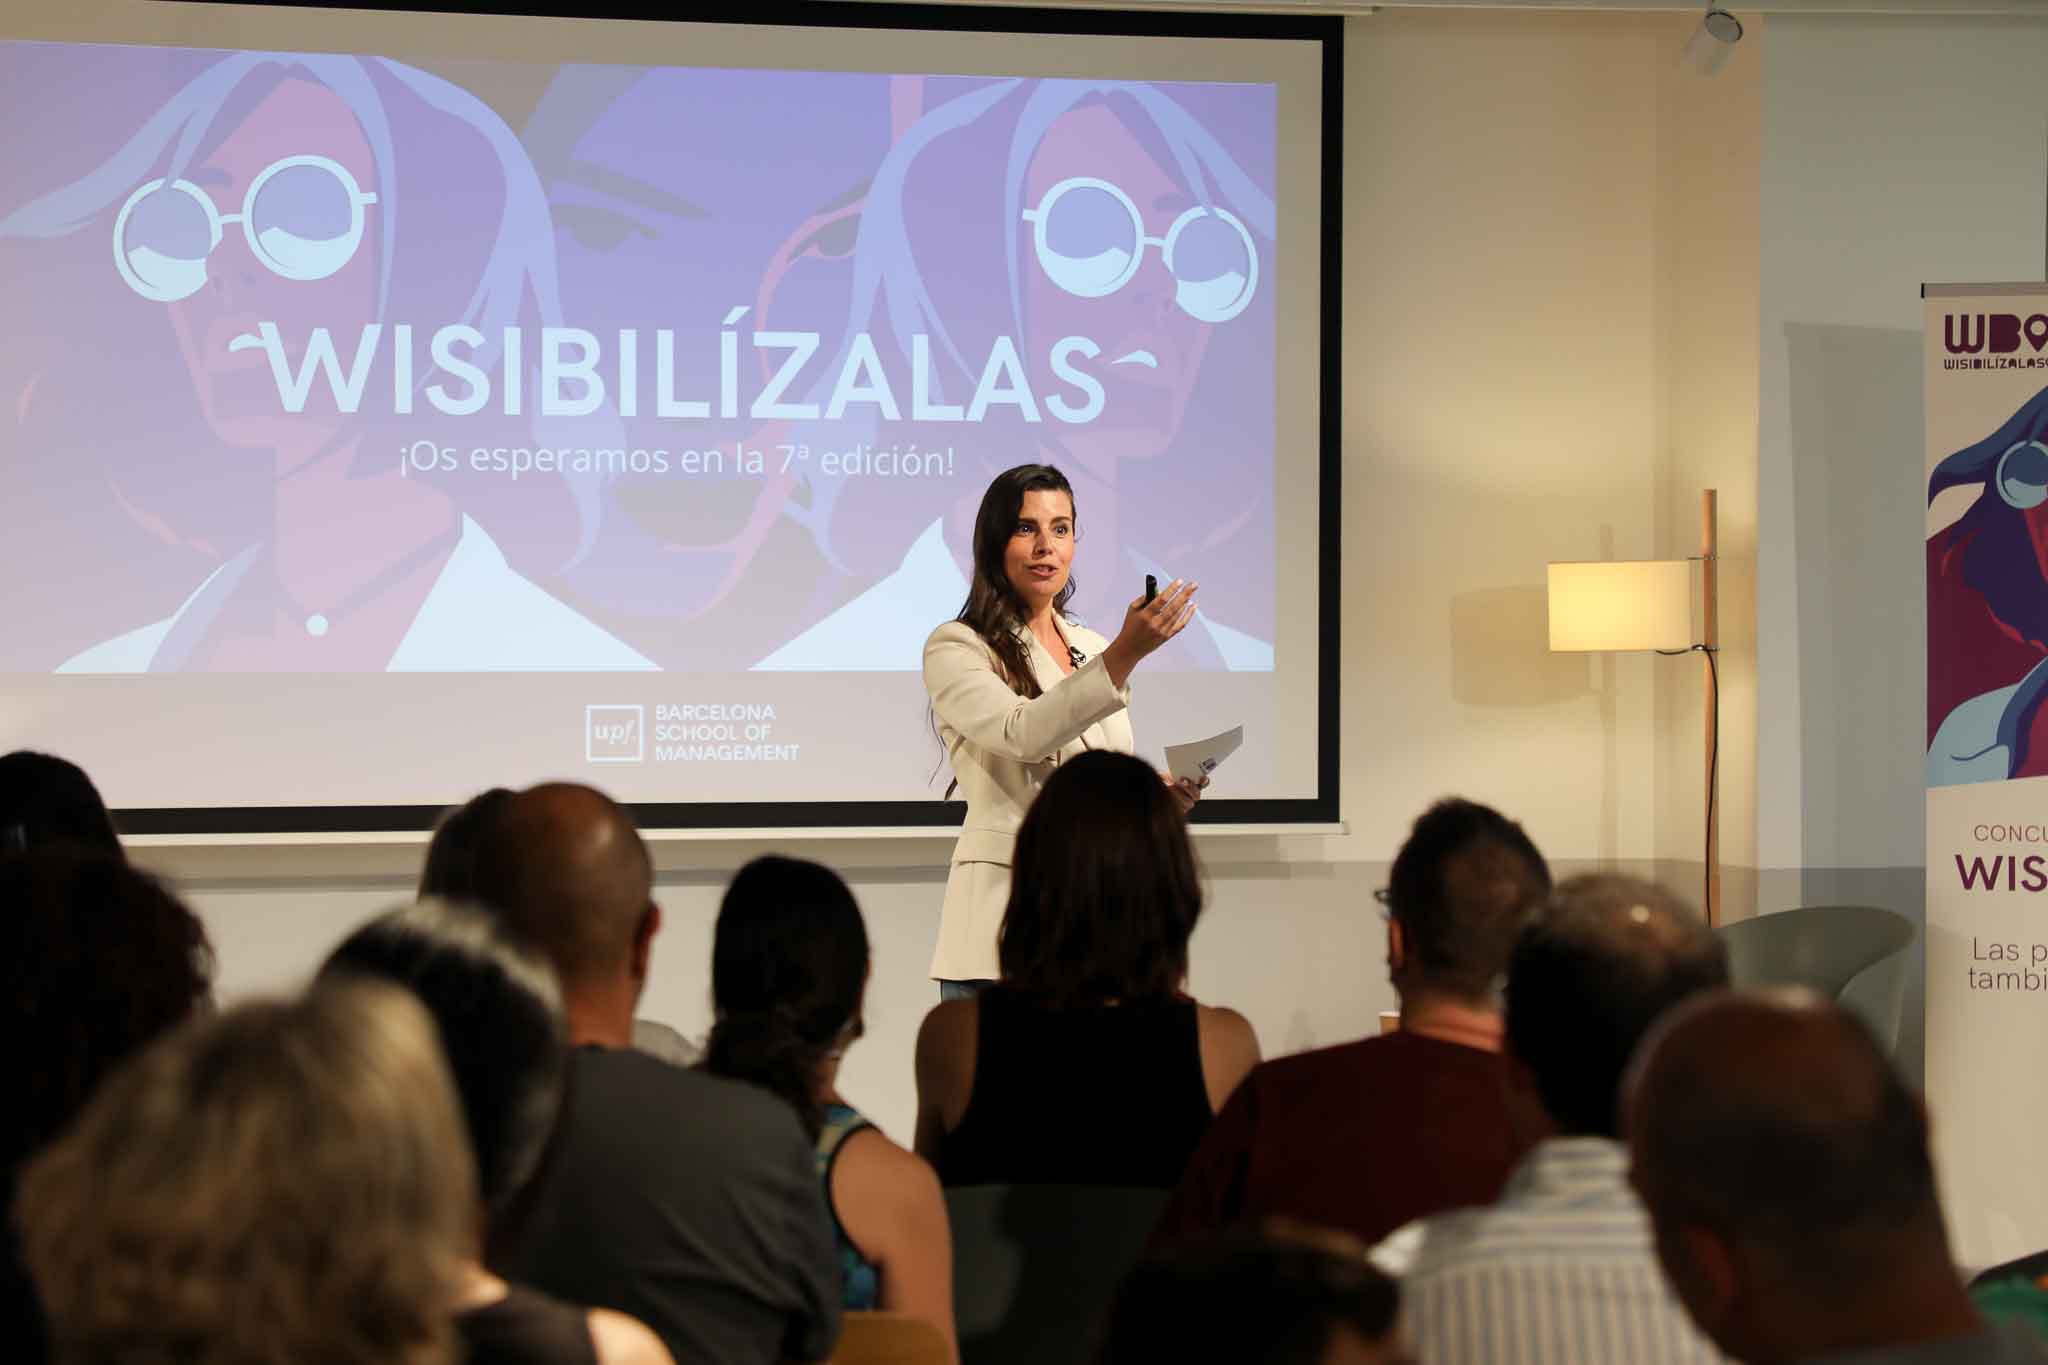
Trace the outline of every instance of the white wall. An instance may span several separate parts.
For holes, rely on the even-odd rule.
[[[2048,56],[2048,22],[2038,18],[1774,15],[1764,44],[1759,459],[1759,683],[1757,811],[1762,908],[1845,902],[1889,906],[1924,924],[1925,598],[1921,283],[2042,279],[2048,167],[2048,93],[2036,75]],[[1899,1057],[1909,1076],[1920,1070],[1923,980],[1916,960]]]
[[[1759,635],[1763,659],[1757,838],[1765,869],[1919,868],[1924,856],[1922,783],[1925,730],[1923,411],[1920,373],[1921,283],[2042,279],[2048,128],[2048,91],[2037,75],[2048,58],[2048,20],[1819,15],[1771,19],[1765,53],[1762,201]]]
[[[1745,16],[1747,35],[1718,74],[1705,78],[1674,59],[1698,23],[1690,12],[1668,20],[1665,61],[1660,62],[1659,247],[1660,416],[1658,553],[1665,558],[1699,553],[1702,489],[1718,493],[1719,769],[1718,829],[1723,919],[1745,918],[1755,908],[1757,642],[1756,622],[1759,161],[1761,134],[1761,71],[1772,33],[1757,17]],[[1703,853],[1707,715],[1713,682],[1698,659],[1663,661],[1657,671],[1658,852],[1673,877],[1693,874]]]
[[[1386,856],[1420,804],[1457,789],[1524,817],[1546,852],[1577,858],[1647,856],[1653,841],[1650,661],[1547,653],[1543,568],[1550,559],[1642,557],[1652,553],[1652,454],[1655,438],[1655,28],[1637,17],[1390,11],[1350,26],[1347,98],[1345,517],[1346,815],[1356,831],[1345,856]]]
[[[1658,856],[1659,781],[1697,782],[1697,758],[1687,749],[1674,777],[1661,775],[1654,669],[1683,661],[1550,655],[1545,648],[1542,588],[1546,560],[1655,554],[1669,420],[1663,408],[1670,184],[1660,182],[1669,92],[1662,89],[1682,33],[1671,16],[1395,11],[1348,23],[1346,81],[1343,753],[1342,810],[1351,832],[1338,837],[1203,838],[1213,903],[1194,943],[1194,990],[1248,1012],[1270,1054],[1361,1035],[1393,1001],[1384,979],[1382,930],[1369,895],[1415,814],[1434,797],[1459,791],[1517,815],[1561,868]],[[404,895],[418,850],[397,847],[311,850],[151,850],[144,858],[183,878],[214,932],[225,996],[293,985],[351,925]],[[934,991],[925,977],[947,842],[913,838],[854,845],[793,840],[784,847],[844,868],[865,907],[878,958],[868,1037],[847,1059],[846,1091],[900,1137],[910,1131],[910,1038]],[[693,842],[659,847],[667,919],[646,1011],[696,1035],[706,1026],[708,939],[721,878],[758,848]]]

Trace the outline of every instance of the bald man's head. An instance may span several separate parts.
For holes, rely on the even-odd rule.
[[[1519,936],[1509,962],[1505,1022],[1507,1045],[1531,1074],[1545,1110],[1564,1135],[1618,1136],[1620,1078],[1638,1043],[1662,1014],[1685,998],[1728,982],[1726,949],[1680,900],[1652,884],[1619,876],[1591,875],[1567,879]]]
[[[648,851],[628,813],[602,793],[581,785],[550,782],[516,794],[492,821],[476,847],[473,875],[477,898],[500,913],[513,931],[548,954],[568,989],[631,971],[638,938],[652,903],[652,866]]]
[[[1833,1002],[1808,992],[1716,992],[1674,1012],[1649,1038],[1629,1077],[1626,1104],[1636,1183],[1661,1224],[1698,1224],[1775,1262],[1777,1274],[1813,1296],[1839,1301],[1868,1286],[1892,1282],[1898,1259],[1918,1257],[1945,1271],[1947,1256],[1923,1112],[1865,1024]]]

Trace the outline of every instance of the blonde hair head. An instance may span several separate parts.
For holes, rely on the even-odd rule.
[[[475,1174],[457,1101],[430,1017],[406,992],[380,984],[348,982],[321,986],[298,1001],[249,1004],[185,1027],[125,1064],[100,1090],[73,1129],[27,1167],[16,1199],[23,1254],[46,1310],[56,1359],[76,1365],[277,1365],[450,1365],[456,1356],[450,1312],[464,1264],[475,1257],[479,1218]]]

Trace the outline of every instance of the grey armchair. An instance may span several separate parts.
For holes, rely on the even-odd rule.
[[[1871,906],[1830,905],[1802,907],[1763,915],[1721,926],[1717,931],[1729,951],[1732,979],[1737,986],[1804,985],[1841,1002],[1867,1020],[1888,1052],[1896,1050],[1903,1010],[1908,952],[1918,932],[1911,921],[1897,912]]]

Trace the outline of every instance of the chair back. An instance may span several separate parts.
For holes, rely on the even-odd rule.
[[[963,1365],[1082,1365],[1092,1349],[1099,1324],[1122,1277],[1137,1263],[1169,1197],[1164,1190],[1058,1185],[990,1185],[952,1188],[945,1192],[953,1240],[955,1313]]]
[[[827,1365],[951,1365],[951,1353],[942,1331],[931,1322],[899,1313],[876,1311],[850,1311],[843,1314],[841,1335]]]
[[[2030,1282],[2037,1281],[2048,1274],[2048,1251],[2038,1251],[2028,1255],[1987,1268],[1970,1277],[1969,1286],[1972,1290],[2009,1279],[2018,1279]]]
[[[1918,932],[1907,917],[1879,907],[1852,905],[1805,906],[1721,925],[1717,932],[1729,951],[1732,981],[1739,987],[1800,984],[1841,1002],[1867,1020],[1888,1054],[1896,1048],[1903,1013],[1907,954]]]

